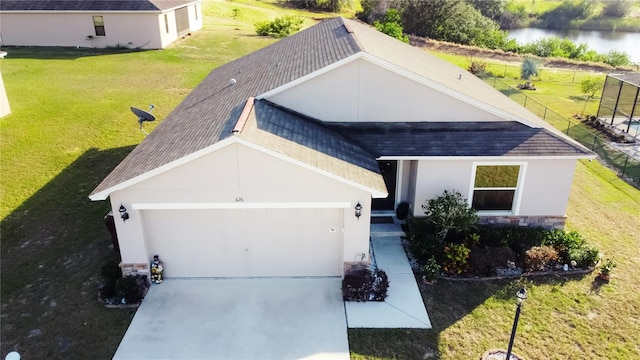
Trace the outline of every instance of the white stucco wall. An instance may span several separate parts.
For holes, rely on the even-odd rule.
[[[522,189],[518,212],[513,215],[528,216],[565,216],[576,160],[567,159],[529,159],[531,160],[516,160],[526,164],[526,172],[520,185]],[[415,176],[417,183],[413,200],[413,215],[418,217],[425,216],[421,206],[428,200],[441,195],[446,190],[457,190],[466,198],[471,197],[472,175],[475,162],[489,162],[496,163],[496,160],[466,160],[444,159],[442,160],[418,160]],[[498,161],[510,162],[508,157]]]
[[[3,45],[18,46],[54,46],[77,47],[91,47],[102,48],[119,44],[128,46],[132,48],[155,49],[163,48],[177,39],[174,10],[167,11],[169,23],[169,32],[166,31],[164,13],[159,12],[142,12],[132,13],[110,12],[32,12],[26,13],[4,12],[0,13],[0,35]],[[195,31],[202,28],[201,4],[197,5],[199,20],[195,20],[196,4],[189,5],[190,31]],[[103,16],[106,36],[96,36],[92,16]],[[91,42],[85,39],[90,35],[95,36]]]
[[[8,99],[1,73],[0,74],[0,118],[5,116],[11,113],[10,105]]]
[[[427,121],[492,121],[501,119],[494,115],[393,72],[385,69],[364,59],[358,59],[268,98],[275,103],[320,120],[336,122],[404,122]]]
[[[116,218],[116,223],[122,255],[122,261],[126,263],[148,262],[150,255],[144,241],[144,223],[140,211],[132,209],[131,203],[232,203],[241,198],[244,204],[271,202],[349,202],[353,205],[344,210],[344,261],[353,261],[356,254],[365,253],[368,261],[370,213],[370,194],[320,174],[239,144],[233,144],[126,189],[112,193],[110,198],[114,214],[118,214],[118,209],[121,203],[129,210],[130,218],[126,223]],[[353,207],[359,201],[363,207],[363,213],[359,221],[354,215]]]

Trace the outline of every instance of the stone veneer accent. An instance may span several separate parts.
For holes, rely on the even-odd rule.
[[[541,227],[547,229],[563,229],[566,221],[566,216],[479,216],[479,224],[488,225],[511,226],[534,227]]]
[[[120,263],[119,265],[122,271],[123,277],[130,276],[139,276],[145,275],[149,277],[150,275],[150,265],[146,263]]]

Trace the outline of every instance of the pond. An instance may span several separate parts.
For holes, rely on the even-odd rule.
[[[577,44],[586,43],[590,48],[600,53],[607,53],[612,50],[623,51],[629,55],[632,62],[640,63],[640,33],[630,32],[602,31],[590,31],[567,29],[550,29],[528,28],[517,29],[509,30],[509,37],[515,38],[518,43],[523,44],[537,40],[546,37],[556,36],[562,38],[568,38]]]

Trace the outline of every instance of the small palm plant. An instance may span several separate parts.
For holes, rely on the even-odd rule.
[[[525,57],[521,66],[520,74],[522,79],[526,81],[525,88],[531,88],[531,76],[538,76],[539,72],[539,63],[536,59],[529,57]]]

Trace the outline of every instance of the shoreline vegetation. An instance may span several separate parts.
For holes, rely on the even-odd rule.
[[[631,61],[630,56],[622,49],[602,53],[590,48],[588,43],[575,43],[569,39],[552,36],[522,44],[509,36],[509,30],[530,27],[542,28],[551,30],[566,29],[598,30],[603,31],[610,29],[636,31],[640,32],[640,1],[622,0],[485,0],[409,0],[397,2],[388,2],[372,0],[361,0],[361,8],[354,11],[358,19],[372,25],[391,36],[398,38],[397,34],[404,34],[447,42],[520,54],[529,54],[544,58],[561,58],[607,64],[615,68],[621,66],[636,66],[640,65]]]

